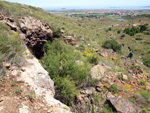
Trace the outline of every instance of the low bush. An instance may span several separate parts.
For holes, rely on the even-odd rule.
[[[54,29],[53,32],[53,36],[56,37],[60,37],[61,35],[60,29],[61,30],[60,28],[56,28],[58,29]]]
[[[150,31],[146,31],[145,30],[144,35],[150,35]]]
[[[110,86],[109,90],[112,92],[117,93],[118,91],[118,87],[114,84]]]
[[[116,40],[112,39],[111,40],[107,40],[103,43],[103,47],[107,49],[111,49],[116,52],[121,52],[121,46],[122,48],[121,44],[119,44]]]
[[[136,40],[143,40],[143,39],[139,37],[139,38],[134,39]]]
[[[16,88],[15,91],[17,94],[21,94],[22,92],[23,91],[19,88]]]
[[[147,66],[148,67],[150,67],[150,58],[148,57],[144,57],[143,59],[142,57],[143,63],[143,64]]]
[[[57,39],[52,42],[48,42],[45,46],[44,48],[45,54],[43,58],[42,59],[43,64],[45,68],[49,73],[49,74],[54,81],[59,90],[59,92],[61,96],[59,99],[61,99],[61,101],[65,102],[65,104],[69,105],[72,103],[72,99],[75,95],[77,91],[77,88],[86,78],[90,69],[89,66],[89,65],[86,61],[82,61],[82,56],[80,52],[75,52],[73,47],[70,45],[66,45],[63,40]],[[67,91],[67,89],[71,90],[72,91]]]
[[[119,74],[118,79],[123,80],[123,76],[121,74],[120,76]]]
[[[129,101],[133,103],[137,102],[136,101],[135,97],[131,97]]]
[[[139,84],[143,86],[145,86],[145,82],[144,81],[140,81],[140,83]]]
[[[125,37],[125,34],[123,34],[122,33],[121,38]]]
[[[145,97],[143,98],[150,101],[150,91],[145,90],[141,90],[140,93],[142,97]]]
[[[116,32],[119,34],[122,32],[119,30]]]
[[[57,97],[56,98],[60,99],[63,103],[67,103],[67,105],[71,105],[73,101],[73,98],[78,94],[78,90],[76,86],[75,85],[74,81],[71,80],[69,76],[65,77],[59,77],[58,75],[58,77],[54,79],[56,86],[57,84],[56,92],[57,94],[56,93]],[[58,96],[59,93],[61,95]]]

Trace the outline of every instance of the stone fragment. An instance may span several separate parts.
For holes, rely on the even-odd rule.
[[[122,75],[124,80],[128,80],[128,76],[123,74],[124,75]]]
[[[3,62],[3,66],[7,68],[10,68],[11,66],[11,64],[6,62]]]

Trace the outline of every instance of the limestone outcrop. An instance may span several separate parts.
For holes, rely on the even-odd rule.
[[[21,30],[24,35],[25,33],[26,40],[25,38],[26,44],[27,46],[32,49],[33,53],[37,56],[35,57],[41,57],[41,56],[43,53],[43,47],[46,42],[50,40],[52,40],[53,36],[52,28],[47,24],[43,23],[39,20],[37,20],[31,17],[25,17],[21,18],[19,23],[20,25],[20,30]]]
[[[43,53],[43,47],[46,42],[53,39],[53,34],[51,26],[46,23],[42,23],[41,21],[29,16],[27,17],[21,17],[18,21],[18,23],[14,21],[15,20],[9,17],[5,17],[4,15],[1,15],[0,20],[0,22],[3,22],[4,23],[12,30],[19,33],[22,39],[23,38],[25,40],[26,44],[32,51],[34,55],[38,58],[39,58],[43,55],[44,51]]]
[[[28,49],[27,49],[24,56],[25,62],[25,63],[23,66],[19,67],[15,66],[11,66],[6,63],[3,63],[4,66],[7,66],[8,71],[7,72],[7,76],[11,77],[12,76],[16,78],[16,81],[23,84],[25,88],[28,87],[28,91],[33,91],[35,94],[35,98],[38,100],[38,104],[43,104],[43,106],[39,106],[43,109],[43,108],[47,109],[45,110],[46,112],[50,111],[54,113],[69,113],[71,112],[69,107],[68,107],[59,101],[55,99],[54,98],[55,92],[54,87],[54,83],[51,79],[48,73],[41,65],[37,59],[30,53]],[[31,113],[33,109],[30,105],[31,104],[25,104],[24,101],[20,100],[19,100],[18,95],[14,100],[18,101],[22,104],[19,109],[20,112],[18,113],[27,113],[26,110],[29,113]],[[11,99],[7,97],[3,97],[3,98],[7,98],[2,100],[4,101],[2,102],[7,103],[2,106],[2,110],[5,110],[8,106],[8,100],[13,100]],[[37,102],[34,103],[36,106]],[[11,101],[12,103],[14,102],[12,101]],[[18,111],[17,109],[16,113]],[[40,103],[39,101],[40,99]],[[7,106],[5,106],[6,104]]]

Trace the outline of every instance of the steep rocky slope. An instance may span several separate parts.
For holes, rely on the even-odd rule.
[[[0,22],[3,24],[7,25],[7,26],[10,30],[7,31],[12,32],[12,34],[16,35],[23,40],[27,47],[24,49],[22,58],[18,61],[17,66],[15,63],[11,63],[8,61],[3,61],[1,67],[2,65],[1,69],[2,71],[2,67],[5,68],[5,73],[3,77],[1,77],[1,84],[0,88],[1,92],[0,101],[0,112],[3,113],[9,112],[20,113],[35,113],[40,112],[45,113],[49,112],[60,113],[67,113],[71,112],[69,107],[63,104],[59,101],[55,99],[54,100],[55,91],[54,87],[54,83],[51,79],[47,71],[42,67],[37,58],[38,58],[42,56],[43,54],[43,47],[45,43],[53,38],[52,28],[47,24],[41,22],[41,21],[29,16],[27,17],[18,18],[18,23],[11,17],[4,14],[0,14]],[[9,33],[6,32],[6,34],[9,38]],[[0,30],[4,32],[5,32],[5,30],[1,29]],[[32,50],[32,52],[35,56],[34,57],[31,53]],[[28,50],[31,49],[31,52]]]
[[[0,12],[1,10],[0,19],[0,32],[5,35],[0,35],[2,39],[0,41],[1,46],[6,46],[3,51],[0,48],[0,54],[3,58],[0,57],[0,72],[3,72],[3,76],[0,77],[0,91],[2,92],[0,96],[0,111],[5,113],[6,112],[23,113],[38,112],[45,113],[49,112],[60,113],[68,113],[72,111],[82,113],[90,112],[95,113],[106,113],[110,112],[114,113],[118,112],[125,113],[150,112],[149,104],[150,100],[149,95],[150,89],[149,74],[142,63],[139,59],[134,59],[130,60],[112,49],[103,48],[103,44],[101,40],[107,40],[103,38],[108,37],[112,33],[93,30],[92,25],[84,27],[84,24],[61,16],[54,15],[35,7],[0,1]],[[21,57],[19,60],[14,54],[19,52],[14,51],[13,45],[14,47],[18,42],[21,42],[22,45],[26,45]],[[10,46],[9,42],[8,46],[2,43],[6,36],[10,39],[15,39],[17,42]],[[119,40],[119,47],[123,47],[128,53],[128,46]],[[54,38],[53,34],[56,30],[59,36]],[[61,101],[71,106],[70,108],[60,102]],[[52,77],[55,82],[56,87],[54,87],[54,83],[51,79]],[[39,58],[45,69],[42,66],[37,58]],[[5,23],[7,30],[3,29]],[[105,37],[100,37],[102,32]],[[93,39],[96,33],[97,38]],[[9,55],[6,61],[4,58]],[[56,29],[61,27],[60,31]],[[45,49],[42,49],[46,43]],[[9,47],[10,51],[6,52]],[[47,72],[52,73],[50,76]],[[54,95],[58,100],[54,99]],[[59,37],[59,39],[54,39]]]
[[[25,113],[29,113],[33,112],[35,113],[40,112],[45,113],[49,112],[60,113],[68,113],[70,112],[70,108],[58,101],[59,100],[54,99],[55,90],[54,89],[54,83],[49,76],[47,71],[45,71],[39,62],[27,49],[24,57],[25,63],[23,66],[19,67],[15,66],[11,66],[11,65],[7,63],[3,63],[3,64],[7,69],[6,77],[4,78],[7,80],[2,80],[6,83],[3,85],[3,89],[1,88],[0,88],[2,92],[1,95],[1,107],[0,112],[6,113],[4,112]],[[10,92],[6,90],[9,90],[8,87],[13,89],[15,90],[15,92],[11,91]],[[14,84],[9,82],[12,80],[14,81]],[[13,88],[13,86],[17,86],[18,89]],[[9,93],[11,93],[11,96],[9,96]],[[9,87],[9,85],[13,85],[11,86]]]

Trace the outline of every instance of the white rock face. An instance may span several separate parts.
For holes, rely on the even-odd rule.
[[[48,107],[49,105],[51,109],[50,110],[55,113],[70,113],[70,108],[63,104],[59,101],[55,99],[54,98],[55,91],[54,90],[54,83],[49,76],[47,71],[43,68],[37,59],[33,56],[31,54],[28,49],[26,52],[25,59],[27,63],[26,64],[21,70],[14,70],[13,73],[14,75],[18,75],[17,77],[17,81],[24,81],[26,86],[27,85],[30,86],[33,91],[34,89],[37,98],[43,98],[43,102],[48,104],[47,105]],[[21,111],[25,108],[21,108],[20,111]],[[19,112],[21,113],[23,112]]]
[[[22,105],[23,107],[19,109],[19,112],[22,113],[30,113],[28,109],[29,109],[29,107],[23,104]]]

